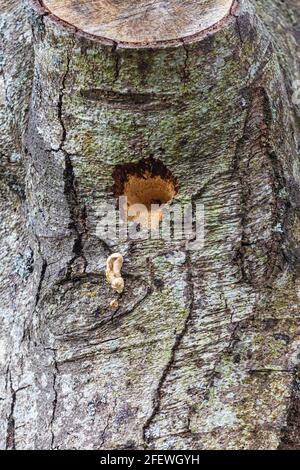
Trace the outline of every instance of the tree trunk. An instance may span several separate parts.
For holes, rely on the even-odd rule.
[[[128,1],[62,2],[55,0],[1,1],[1,177],[0,392],[0,446],[5,449],[252,449],[300,448],[300,399],[299,395],[300,329],[300,232],[299,189],[300,107],[296,89],[299,72],[300,9],[298,0],[183,1]],[[205,207],[205,243],[201,249],[191,250],[185,240],[104,240],[98,235],[99,209],[104,202],[115,206],[116,196],[125,194],[129,175],[137,174],[143,166],[163,183],[173,184],[172,195],[179,204],[190,200]],[[116,251],[123,255],[124,292],[118,295],[105,280],[106,259]]]

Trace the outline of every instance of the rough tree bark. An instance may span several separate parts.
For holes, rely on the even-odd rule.
[[[185,449],[257,449],[300,448],[299,356],[300,352],[299,151],[299,106],[293,104],[293,82],[299,79],[300,8],[298,0],[255,0],[194,2],[118,1],[67,2],[69,10],[59,1],[1,0],[1,217],[0,444],[3,449]],[[95,235],[96,209],[103,200],[114,204],[113,175],[117,165],[134,163],[152,158],[163,163],[178,181],[178,201],[191,200],[205,204],[205,247],[200,251],[188,251],[184,242],[142,241],[109,245]],[[115,250],[123,253],[125,286],[118,309],[112,313],[109,302],[114,294],[105,280],[105,261]],[[101,10],[102,22],[92,21]]]

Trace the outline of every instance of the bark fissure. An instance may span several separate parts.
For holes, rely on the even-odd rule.
[[[119,80],[121,69],[121,60],[120,56],[118,52],[118,45],[116,42],[113,47],[113,52],[115,60],[115,64],[114,65],[115,69],[114,76],[114,85]]]
[[[194,293],[192,277],[192,270],[190,254],[187,250],[185,253],[186,257],[187,283],[187,297],[189,304],[188,314],[187,315],[181,332],[177,334],[170,354],[170,358],[163,370],[156,389],[153,400],[153,408],[151,414],[143,426],[143,439],[146,445],[151,444],[151,437],[149,434],[149,429],[156,416],[160,412],[161,406],[161,402],[164,386],[169,375],[175,363],[177,352],[187,331],[193,315],[194,301]]]
[[[243,280],[250,285],[257,282],[267,284],[270,280],[277,266],[283,241],[282,235],[274,231],[275,224],[283,224],[281,212],[282,206],[279,195],[284,186],[282,179],[282,170],[278,168],[279,162],[277,157],[272,150],[269,136],[271,121],[266,93],[263,88],[250,89],[251,102],[245,123],[243,135],[238,144],[234,164],[235,170],[239,176],[241,188],[241,244],[238,256],[240,260],[240,267]],[[250,218],[260,203],[269,227],[273,234],[269,240],[270,235],[265,233],[265,219],[254,221]],[[260,275],[256,265],[254,274],[251,265],[254,256],[259,256],[263,259],[263,249],[268,257],[262,264],[262,274]],[[254,178],[259,179],[263,173],[266,189],[254,188],[253,184]],[[255,222],[257,227],[263,234],[251,233],[251,226]],[[264,176],[267,169],[268,179]]]
[[[74,170],[71,158],[65,151],[65,170],[64,174],[65,188],[65,195],[69,206],[71,222],[70,227],[74,232],[76,236],[73,247],[74,258],[70,262],[69,268],[73,266],[72,265],[76,259],[82,256],[84,261],[84,272],[86,267],[86,259],[84,258],[83,251],[82,237],[85,232],[85,208],[82,209],[80,205],[76,188],[76,181],[74,173]]]
[[[52,385],[54,397],[52,403],[52,414],[50,423],[51,439],[51,450],[55,449],[54,445],[55,443],[55,439],[54,424],[56,416],[56,412],[58,403],[58,395],[57,384],[57,380],[59,373],[58,365],[55,350],[53,350],[53,360],[54,364],[53,379]]]
[[[11,392],[11,404],[10,411],[7,422],[6,448],[6,450],[14,450],[16,449],[15,438],[15,420],[14,413],[16,402],[16,392],[13,387],[11,373],[9,370],[10,394]]]
[[[62,132],[61,141],[58,148],[57,149],[53,149],[51,150],[57,152],[62,150],[65,144],[65,142],[67,138],[67,130],[64,121],[64,111],[63,107],[64,103],[64,98],[66,90],[66,84],[68,76],[70,72],[71,55],[71,53],[69,57],[69,54],[66,59],[66,70],[62,78],[62,82],[60,90],[58,97],[57,109],[58,113],[58,119],[61,126]]]
[[[81,206],[79,200],[76,187],[76,180],[72,160],[72,155],[68,154],[64,149],[64,146],[67,139],[67,129],[64,120],[64,114],[63,110],[64,104],[64,98],[66,90],[66,85],[67,79],[70,73],[71,55],[67,57],[66,70],[63,76],[61,89],[59,94],[58,107],[58,117],[62,130],[62,138],[59,148],[54,150],[56,152],[62,151],[64,155],[65,161],[64,181],[65,185],[65,196],[69,207],[71,220],[70,229],[72,229],[75,235],[75,239],[73,247],[74,256],[67,265],[67,277],[72,276],[72,266],[80,257],[82,260],[81,266],[77,267],[83,274],[85,271],[87,266],[87,262],[83,252],[83,236],[86,231],[85,222],[86,224],[86,208]]]
[[[99,447],[99,449],[102,449],[105,443],[107,430],[108,430],[114,415],[117,405],[117,400],[114,400],[114,404],[112,409],[112,413],[109,414],[107,420],[106,424],[102,432],[101,433],[101,439]]]
[[[293,372],[294,372],[294,379],[291,386],[291,394],[288,409],[286,422],[286,426],[283,427],[281,431],[281,438],[278,447],[279,450],[300,450],[300,386],[299,367],[296,367]]]
[[[39,282],[37,289],[35,303],[35,307],[37,307],[39,303],[41,296],[43,285],[45,278],[48,265],[47,261],[46,260],[42,260],[42,264],[40,277]],[[41,255],[41,252],[40,253]]]

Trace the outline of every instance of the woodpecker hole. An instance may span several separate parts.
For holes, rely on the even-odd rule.
[[[176,195],[178,191],[178,182],[169,169],[160,161],[153,158],[144,159],[136,163],[130,163],[122,165],[118,165],[115,169],[113,176],[115,184],[113,189],[115,197],[125,196],[127,199],[127,209],[130,214],[130,208],[136,205],[143,205],[147,210],[149,218],[159,221],[162,219],[162,215],[161,206],[171,201]],[[141,214],[137,210],[134,215],[127,217],[132,220],[140,219]]]

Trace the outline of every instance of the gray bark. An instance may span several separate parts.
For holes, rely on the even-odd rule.
[[[1,2],[1,177],[0,390],[0,447],[6,449],[256,449],[300,448],[299,373],[300,239],[299,200],[300,165],[299,160],[299,106],[293,103],[293,82],[299,79],[300,8],[297,1],[242,0],[218,29],[192,38],[158,46],[130,47],[92,37],[62,23],[26,1]],[[156,158],[163,162],[179,181],[178,201],[190,199],[205,205],[205,247],[199,251],[188,251],[184,242],[142,241],[109,245],[95,235],[98,205],[103,201],[115,204],[112,175],[117,164],[137,162],[143,158]],[[124,255],[125,290],[113,315],[108,301],[115,295],[105,280],[106,257],[117,250]]]

